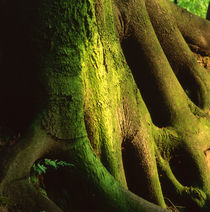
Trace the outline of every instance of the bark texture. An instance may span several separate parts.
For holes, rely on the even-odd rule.
[[[209,20],[210,20],[210,1],[209,3],[207,13],[206,19]]]
[[[0,36],[0,65],[5,72],[2,76],[0,94],[2,98],[0,124],[0,210],[9,212],[20,210],[24,212],[59,211],[143,212],[176,210],[185,211],[208,211],[210,206],[210,171],[209,167],[210,137],[210,78],[208,68],[210,49],[210,23],[183,10],[168,0],[52,0],[40,0],[32,3],[25,0],[15,1],[2,1],[1,21],[3,32]],[[32,175],[34,165],[45,158],[65,161],[68,165],[57,170],[48,169],[46,173],[36,176],[36,183]],[[205,68],[197,62],[202,58],[205,62]]]

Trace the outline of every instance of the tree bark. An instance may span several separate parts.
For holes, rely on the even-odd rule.
[[[210,1],[209,3],[206,17],[207,20],[210,20]]]
[[[209,140],[210,136],[209,112],[210,96],[210,79],[208,71],[197,63],[192,51],[196,48],[197,52],[208,57],[210,50],[209,22],[194,16],[166,0],[94,0],[81,0],[77,1],[67,0],[45,0],[33,2],[23,0],[19,2],[4,2],[1,18],[3,31],[0,41],[1,66],[6,73],[2,75],[0,95],[5,102],[1,104],[0,141],[0,210],[11,211],[103,211],[123,211],[127,212],[148,211],[167,211],[176,205],[182,205],[184,211],[208,211],[210,204],[210,171],[207,157],[210,146]],[[32,173],[33,165],[46,158],[64,161],[70,165],[54,171],[48,170],[40,176],[37,174],[37,183],[33,182]],[[10,85],[7,91],[3,90],[9,81]],[[17,109],[11,100],[16,99]]]

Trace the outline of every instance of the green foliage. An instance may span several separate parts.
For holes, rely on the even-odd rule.
[[[182,7],[183,8],[184,8],[190,12],[203,18],[206,18],[207,9],[208,9],[209,0],[178,0],[178,5]],[[173,1],[174,3],[174,0],[170,0]]]
[[[46,168],[46,166],[39,163],[38,164],[34,164],[33,167],[34,171],[38,174],[41,175],[39,174],[46,173],[47,166]]]
[[[67,167],[67,166],[71,167],[75,165],[69,163],[65,161],[55,160],[53,160],[46,158],[38,162],[33,165],[33,172],[39,175],[46,173],[46,172],[48,168],[52,168],[57,169],[61,167]]]

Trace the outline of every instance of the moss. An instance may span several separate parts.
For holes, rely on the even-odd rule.
[[[86,127],[91,143],[99,157],[100,157],[106,168],[118,179],[125,184],[125,182],[121,160],[119,161],[121,157],[120,147],[121,143],[120,127],[118,124],[118,112],[120,107],[122,107],[122,103],[120,99],[120,80],[122,80],[119,75],[123,70],[114,65],[114,61],[112,57],[115,54],[119,55],[120,48],[119,43],[114,40],[107,42],[107,35],[101,33],[111,29],[114,30],[113,15],[109,16],[112,11],[111,1],[107,1],[106,4],[109,11],[103,11],[103,14],[100,14],[103,20],[103,23],[108,25],[98,25],[98,28],[95,28],[95,33],[86,50],[86,56],[84,59],[84,64],[85,64],[83,73],[84,95],[84,111],[86,123]],[[114,31],[109,33],[109,38],[113,36]],[[110,18],[109,26],[105,19]],[[101,27],[105,27],[107,30],[102,31]],[[121,57],[117,57],[121,60]]]
[[[197,204],[201,207],[203,207],[205,205],[205,201],[207,198],[206,194],[201,190],[197,188],[194,188],[190,187],[185,189],[186,193],[188,193]]]
[[[166,186],[170,185],[173,189],[175,195],[182,196],[184,192],[202,207],[206,204],[205,202],[208,195],[208,175],[203,161],[202,163],[203,150],[197,154],[201,144],[206,147],[209,136],[209,122],[194,109],[189,109],[187,97],[181,87],[171,68],[154,30],[144,4],[139,1],[131,1],[137,3],[136,8],[132,5],[132,26],[135,39],[133,41],[137,48],[135,60],[128,65],[115,28],[115,22],[112,5],[116,1],[106,0],[97,1],[89,0],[81,0],[73,2],[68,0],[44,0],[36,2],[33,11],[36,17],[31,25],[31,34],[35,51],[37,51],[37,67],[43,88],[40,97],[44,101],[41,113],[41,119],[43,131],[39,129],[20,141],[24,144],[17,147],[18,151],[11,159],[12,163],[6,171],[8,181],[27,175],[29,168],[37,158],[45,154],[58,152],[75,164],[74,174],[83,181],[86,187],[91,190],[91,194],[97,194],[95,198],[99,207],[113,210],[130,211],[141,211],[162,210],[136,196],[127,190],[126,181],[124,171],[125,165],[122,161],[121,147],[127,148],[126,144],[132,146],[130,156],[136,157],[135,165],[139,169],[134,171],[136,182],[141,181],[138,185],[139,195],[145,191],[148,199],[165,207],[156,165],[165,173],[167,180]],[[178,169],[172,166],[172,158],[182,147],[189,156],[190,166],[198,168],[194,174],[198,180],[196,182],[199,188],[184,188],[176,174]],[[161,96],[160,104],[156,105],[142,97],[136,83],[138,84],[142,94],[146,88],[150,88],[153,82],[157,85],[153,96]],[[155,108],[161,120],[163,118],[158,106],[161,106],[169,121],[164,124],[165,128],[158,128],[153,124],[154,120],[150,115]],[[135,71],[139,73],[150,73],[147,87],[140,87],[144,82],[143,78],[133,77]],[[167,29],[161,28],[162,32],[167,36],[174,31],[173,24],[169,23]],[[167,14],[165,1],[161,1],[163,17]],[[143,67],[137,62],[141,59],[147,63],[148,67]],[[53,141],[60,150],[51,149]],[[20,166],[22,160],[25,160],[24,166]],[[24,188],[27,188],[27,183],[23,182]],[[135,52],[130,52],[132,58]],[[36,128],[40,123],[35,123]],[[45,132],[53,138],[49,138]],[[196,116],[192,115],[191,110]]]
[[[8,205],[9,201],[7,197],[1,196],[0,197],[0,205],[4,206]]]
[[[0,196],[0,211],[3,212],[8,212],[12,211],[13,212],[13,211],[18,212],[22,212],[21,208],[13,201],[11,201],[8,197],[4,196]]]
[[[85,0],[77,1],[77,3],[73,4],[69,1],[55,1],[47,0],[43,1],[37,2],[37,8],[34,12],[38,18],[34,20],[34,24],[32,27],[32,38],[34,42],[34,45],[38,52],[37,60],[43,87],[43,99],[45,99],[45,103],[46,109],[43,114],[43,120],[42,125],[51,135],[59,139],[64,139],[69,140],[86,135],[84,126],[82,93],[83,87],[81,74],[84,68],[83,64],[86,59],[85,51],[90,39],[92,38],[94,31],[94,12],[93,1]],[[65,123],[62,122],[66,119]]]
[[[71,156],[71,162],[74,163],[78,173],[82,180],[85,180],[86,186],[89,190],[96,194],[96,204],[99,208],[99,210],[110,211],[127,211],[125,212],[132,211],[151,211],[155,210],[160,211],[166,211],[158,207],[154,207],[154,205],[140,198],[133,194],[123,187],[120,183],[116,181],[104,167],[93,152],[88,142],[84,139],[81,139],[65,153]],[[83,160],[79,160],[79,158],[83,158]],[[104,205],[104,197],[106,201]]]

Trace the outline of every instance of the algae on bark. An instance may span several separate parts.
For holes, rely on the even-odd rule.
[[[7,203],[0,203],[5,210],[62,211],[80,210],[85,211],[167,211],[172,204],[184,206],[183,211],[197,210],[206,212],[210,206],[210,185],[209,156],[208,151],[210,147],[209,96],[210,79],[206,69],[200,67],[190,49],[197,51],[208,58],[210,50],[210,41],[208,36],[209,22],[185,12],[167,0],[81,0],[77,1],[67,0],[45,0],[29,3],[23,0],[19,3],[7,2],[2,17],[16,17],[17,27],[14,32],[19,38],[27,35],[28,52],[32,51],[33,71],[36,77],[30,80],[32,85],[39,88],[39,93],[34,92],[36,109],[33,116],[25,122],[20,119],[16,119],[25,125],[16,129],[14,125],[10,125],[18,135],[13,142],[3,143],[1,149],[0,195],[2,200],[6,199]],[[35,162],[44,158],[59,159],[73,165],[39,176],[40,184],[46,191],[47,196],[35,187],[30,177],[32,167]],[[21,58],[22,53],[16,55],[6,52],[7,46],[1,41],[2,59],[12,55],[18,66],[14,70],[12,65],[8,67],[8,60],[1,63],[5,70],[16,71],[21,68],[23,75],[30,71]],[[196,23],[198,29],[194,35],[187,31],[188,22]],[[6,31],[1,36],[3,41],[7,38]],[[17,13],[13,14],[15,6],[18,6]],[[185,23],[179,21],[184,17]]]

